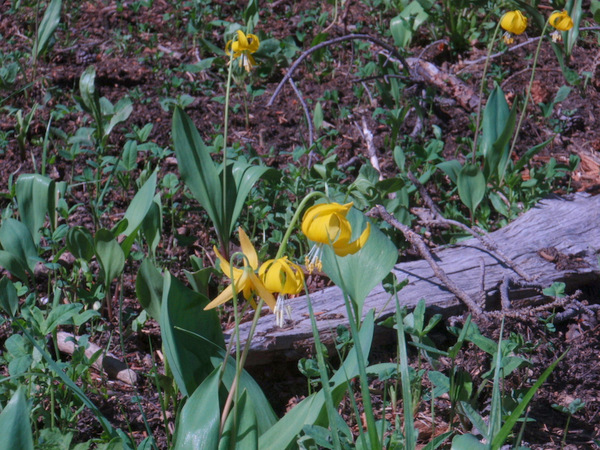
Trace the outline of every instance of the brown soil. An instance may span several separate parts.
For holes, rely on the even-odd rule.
[[[133,127],[153,123],[151,141],[162,147],[171,147],[171,114],[160,107],[159,100],[192,91],[195,100],[186,110],[199,127],[203,138],[210,142],[222,127],[223,104],[213,98],[224,94],[224,71],[181,72],[177,68],[214,56],[186,32],[188,6],[156,0],[150,8],[142,6],[136,14],[124,2],[73,2],[63,18],[65,25],[57,31],[54,48],[33,67],[23,56],[27,79],[19,79],[13,91],[3,91],[3,105],[29,112],[34,102],[41,104],[29,130],[24,156],[16,143],[16,117],[5,108],[0,116],[0,130],[8,136],[0,149],[0,188],[2,209],[9,204],[9,182],[34,171],[31,154],[39,166],[42,156],[41,145],[51,111],[62,103],[69,111],[51,124],[71,137],[83,124],[86,114],[74,108],[80,75],[90,63],[96,67],[99,92],[114,103],[128,94],[134,98],[134,113],[111,137],[112,150],[116,155]],[[515,321],[506,325],[508,330],[520,333],[535,344],[529,368],[508,380],[513,387],[529,386],[564,350],[571,350],[539,392],[528,415],[537,421],[527,425],[524,439],[535,448],[558,448],[567,417],[550,407],[554,403],[565,405],[577,397],[587,403],[570,422],[567,443],[577,448],[591,448],[600,436],[600,371],[598,356],[600,334],[596,319],[578,317],[558,326],[552,334],[542,324]],[[555,134],[554,142],[535,159],[540,164],[552,157],[565,164],[574,153],[583,161],[570,180],[571,187],[595,193],[600,186],[600,67],[596,34],[584,34],[571,59],[572,70],[592,75],[557,108],[550,119],[543,119],[534,104],[522,130],[517,150],[518,154]],[[160,447],[166,448],[165,427],[153,379],[146,376],[156,365],[161,372],[160,329],[150,320],[143,331],[126,333],[124,355],[119,346],[119,333],[141,309],[135,295],[135,263],[128,263],[123,292],[127,320],[119,327],[118,317],[106,323],[106,332],[92,337],[96,343],[125,358],[142,377],[135,388],[92,374],[99,394],[90,396],[115,427],[132,430],[138,441],[147,435],[141,410],[131,399],[138,398],[148,424]],[[354,157],[367,161],[365,145],[355,124],[364,116],[373,133],[381,167],[387,177],[397,173],[390,149],[383,144],[390,131],[370,118],[379,101],[358,104],[352,90],[356,81],[353,48],[349,43],[330,48],[333,71],[325,73],[319,63],[301,65],[294,77],[304,99],[315,105],[327,90],[338,90],[338,100],[323,100],[324,120],[339,132],[334,142],[340,166]],[[231,141],[249,145],[274,168],[283,168],[294,161],[290,155],[294,148],[307,142],[308,131],[300,102],[287,85],[270,108],[265,105],[287,69],[277,68],[252,82],[266,92],[251,102],[247,118],[242,106],[230,118]],[[213,233],[204,214],[192,208],[174,222],[166,216],[163,236],[176,236],[161,244],[170,271],[181,280],[191,255],[197,255],[209,266],[212,262]],[[277,1],[265,7],[259,27],[278,40],[308,31],[301,46],[306,50],[318,29],[299,24],[297,18],[302,11],[333,7],[313,0],[294,2]],[[278,414],[306,393],[306,382],[293,363],[250,370],[269,396]],[[430,47],[424,35],[410,52],[433,62],[446,72],[458,75],[477,92],[484,64],[465,64],[485,55],[485,49],[477,44],[456,59],[443,44]],[[453,155],[462,137],[473,135],[470,127],[473,111],[463,109],[451,98],[433,104],[424,129],[440,126],[449,156]],[[0,4],[0,50],[5,54],[18,50],[27,55],[35,21],[34,7],[23,4],[17,12],[9,12],[13,1]],[[525,91],[530,75],[529,58],[535,47],[535,42],[505,54],[495,60],[498,69],[507,72],[502,85],[510,100]],[[565,82],[552,50],[547,45],[542,52],[532,94],[535,102],[548,102]],[[69,161],[59,152],[68,145],[57,135],[50,140],[48,173],[53,179],[71,182],[86,169],[86,154]],[[365,29],[376,30],[380,12],[369,11],[362,3],[349,1],[340,21],[328,30],[330,38],[346,35],[360,23]],[[72,189],[68,204],[82,203],[68,219],[69,225],[93,226],[89,208],[90,190],[83,184]],[[491,362],[474,347],[462,353],[459,361],[478,383]],[[114,203],[109,215],[102,218],[103,226],[111,226],[125,210],[133,190],[113,189],[108,200]],[[216,2],[201,20],[205,23],[215,20],[240,20],[235,5]],[[77,428],[77,442],[100,436],[101,428],[90,414],[82,413]],[[389,361],[396,353],[394,344],[373,349],[372,361]],[[197,36],[222,46],[222,27],[213,26]],[[178,171],[174,158],[161,159],[161,176]],[[410,134],[416,121],[410,116],[400,132]],[[431,418],[425,405],[417,416],[424,425]],[[231,103],[243,104],[242,90],[236,87]],[[138,172],[155,159],[139,156]],[[0,330],[2,344],[12,331],[5,325]],[[598,302],[597,293],[584,293],[586,302]],[[444,428],[444,405],[440,405],[439,430]],[[416,82],[411,95],[418,95],[426,87]],[[340,119],[339,108],[351,110],[352,116]],[[176,75],[184,81],[178,88],[171,81]],[[348,170],[347,177],[351,181],[358,172]],[[306,155],[294,164],[309,164]],[[495,338],[494,328],[482,332]],[[450,339],[443,330],[438,333],[446,340]],[[180,194],[179,201],[191,202]],[[112,309],[119,311],[116,299]],[[373,45],[367,51],[379,51]]]

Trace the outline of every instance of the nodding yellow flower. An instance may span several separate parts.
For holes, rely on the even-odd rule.
[[[510,11],[504,14],[501,19],[500,25],[506,32],[503,36],[504,41],[508,45],[512,44],[514,40],[511,35],[520,35],[526,30],[528,21],[526,17],[518,10]]]
[[[276,317],[276,323],[279,327],[283,327],[284,323],[284,312],[287,312],[289,319],[292,320],[291,306],[287,303],[286,294],[293,295],[300,293],[304,285],[304,275],[302,269],[296,264],[289,261],[286,257],[275,259],[271,259],[262,264],[259,270],[259,276],[268,290],[272,292],[279,292],[274,310],[273,311]]]
[[[564,32],[570,30],[574,25],[572,18],[568,14],[564,9],[561,13],[557,11],[551,14],[549,20],[549,24],[556,29],[551,35],[553,42],[557,42],[563,40],[560,32]]]
[[[309,240],[315,242],[315,246],[311,250],[306,258],[306,265],[310,273],[315,269],[322,270],[321,256],[323,245],[330,245],[335,253],[339,256],[345,256],[349,254],[353,254],[360,250],[365,244],[370,234],[370,225],[369,223],[359,238],[350,243],[352,228],[346,216],[353,204],[353,203],[342,205],[338,203],[331,203],[314,205],[305,212],[302,223],[302,231]]]
[[[231,267],[228,261],[221,255],[216,247],[214,247],[215,253],[221,264],[221,269],[228,278],[232,279],[232,283],[204,308],[206,310],[212,309],[224,303],[233,298],[233,288],[238,293],[242,293],[245,298],[250,301],[252,306],[256,307],[253,297],[257,295],[264,300],[273,311],[277,304],[271,292],[266,288],[264,284],[255,272],[258,268],[258,258],[257,253],[246,233],[239,227],[240,246],[244,255],[244,268]]]
[[[253,34],[245,34],[242,30],[237,30],[237,40],[229,40],[226,45],[225,52],[229,55],[233,54],[233,58],[235,59],[239,58],[239,65],[244,67],[246,71],[250,72],[252,68],[257,64],[252,55],[254,53],[259,49],[260,43],[259,38]]]

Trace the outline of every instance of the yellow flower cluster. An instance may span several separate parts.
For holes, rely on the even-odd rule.
[[[269,260],[259,266],[258,255],[247,234],[240,227],[238,231],[244,262],[242,268],[234,267],[223,257],[215,246],[214,251],[220,263],[221,270],[233,282],[205,307],[205,311],[214,308],[233,298],[234,293],[240,293],[256,308],[255,296],[262,298],[276,315],[276,323],[283,327],[283,315],[286,310],[291,317],[291,309],[286,304],[285,295],[297,295],[304,286],[304,274],[302,268],[285,257]],[[316,243],[306,258],[307,271],[321,270],[322,266],[320,258],[324,245],[330,245],[335,253],[339,256],[354,254],[364,246],[370,234],[369,223],[358,239],[350,243],[352,228],[346,216],[352,206],[352,202],[345,205],[334,203],[316,205],[308,209],[304,215],[301,228],[306,237]],[[274,293],[279,293],[276,301]]]
[[[520,10],[505,12],[500,21],[500,25],[505,31],[503,38],[506,44],[509,45],[514,42],[513,35],[520,35],[527,29],[528,20]],[[549,24],[556,29],[552,34],[552,38],[554,42],[561,40],[561,36],[560,32],[568,31],[574,26],[573,21],[566,11],[554,11],[549,18]]]

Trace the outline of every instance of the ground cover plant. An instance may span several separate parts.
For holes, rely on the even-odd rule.
[[[573,293],[559,282],[538,288],[547,305],[528,317],[504,304],[492,311],[447,285],[462,303],[462,316],[446,317],[428,310],[426,297],[410,311],[397,300],[404,283],[390,272],[396,263],[425,255],[423,251],[502,228],[548,195],[597,190],[600,173],[598,2],[381,0],[236,2],[146,0],[92,2],[17,0],[0,4],[0,212],[0,430],[5,448],[466,448],[591,448],[600,445],[597,282]],[[248,364],[253,331],[258,321],[272,321],[274,330],[294,327],[294,302],[307,302],[313,333],[311,350],[304,359],[266,366]],[[330,284],[342,289],[347,326],[337,328],[335,343],[324,342],[316,329],[320,312],[312,310],[311,294]],[[368,307],[368,294],[382,282],[396,313],[384,320]],[[376,328],[389,327],[393,339],[384,345],[374,337]],[[235,332],[251,321],[250,336]]]

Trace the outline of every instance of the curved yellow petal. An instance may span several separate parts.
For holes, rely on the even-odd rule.
[[[233,298],[233,285],[229,285],[213,300],[203,309],[205,310],[209,310],[214,308],[228,301]]]
[[[304,285],[304,275],[301,268],[297,265],[289,261],[286,256],[275,260],[269,260],[262,265],[259,271],[259,278],[261,278],[267,290],[271,292],[277,292],[283,294],[296,294],[300,292]]]
[[[237,43],[238,43],[238,47],[240,50],[244,50],[248,49],[249,45],[246,36],[242,30],[237,30],[237,34],[238,38]]]
[[[269,292],[260,279],[256,276],[257,275],[253,272],[248,271],[249,280],[257,294],[265,301],[271,310],[275,310],[274,309],[276,305],[276,301],[271,292]]]
[[[242,253],[246,256],[251,267],[256,270],[258,267],[258,258],[257,253],[248,236],[241,227],[238,230],[240,240],[240,244],[242,251]]]
[[[360,237],[351,243],[343,243],[339,241],[333,244],[333,249],[337,256],[345,256],[349,254],[353,254],[357,252],[364,246],[368,239],[370,234],[370,223],[368,223],[365,229],[362,233]]]
[[[247,49],[250,53],[254,53],[259,50],[260,43],[259,39],[256,35],[252,34],[247,34],[246,36],[248,45]]]

